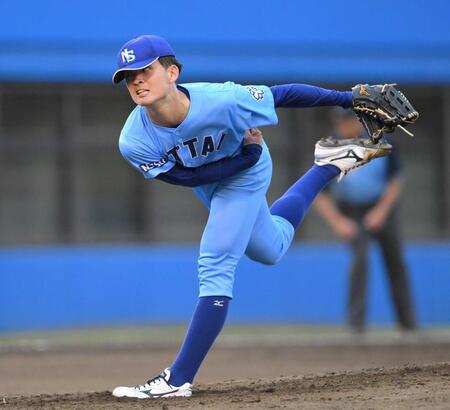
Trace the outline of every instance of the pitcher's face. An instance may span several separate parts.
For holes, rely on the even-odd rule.
[[[173,72],[170,67],[166,69],[161,64],[159,61],[155,61],[154,63],[143,69],[126,71],[125,76],[126,84],[131,97],[136,104],[146,106],[150,106],[156,102],[166,97],[169,92],[171,84],[175,82]]]

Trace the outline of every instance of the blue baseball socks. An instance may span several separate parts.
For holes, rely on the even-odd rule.
[[[315,165],[293,185],[289,189],[282,197],[275,201],[270,210],[272,215],[278,215],[289,221],[295,229],[297,229],[318,193],[334,178],[341,172],[335,165],[325,165],[321,166]]]
[[[209,296],[207,297],[200,297],[182,346],[175,361],[170,368],[171,372],[169,383],[174,386],[180,386],[187,382],[191,384],[201,364],[216,338],[223,328],[227,314],[230,298],[217,296]]]
[[[184,341],[176,359],[170,368],[171,372],[170,385],[179,386],[187,382],[192,383],[195,376],[203,360],[223,327],[227,314],[230,298],[214,296],[200,297]],[[318,193],[334,178],[341,172],[335,165],[314,166],[304,175],[279,199],[271,206],[271,213],[285,218],[297,229]]]

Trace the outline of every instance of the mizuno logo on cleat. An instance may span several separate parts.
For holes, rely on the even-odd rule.
[[[213,306],[224,307],[224,303],[223,305],[224,301],[222,300],[215,300]]]
[[[347,158],[354,158],[356,162],[360,162],[364,160],[360,157],[351,149],[352,150],[348,150],[345,156],[340,157],[332,159],[330,160],[333,161],[334,161]]]
[[[150,397],[155,397],[153,398],[168,396],[166,395],[171,395],[179,391],[179,389],[174,389],[176,390],[172,390],[164,393],[155,394],[157,393],[152,394],[152,393],[146,391],[144,392],[143,393]]]

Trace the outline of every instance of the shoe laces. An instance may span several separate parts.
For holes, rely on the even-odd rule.
[[[147,390],[151,388],[153,386],[163,381],[167,383],[163,375],[164,374],[161,374],[149,380],[146,383],[137,385],[136,384],[135,389],[142,390]]]

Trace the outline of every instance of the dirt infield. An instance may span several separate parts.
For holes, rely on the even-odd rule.
[[[103,342],[92,342],[91,335],[85,339],[70,333],[67,338],[29,339],[0,339],[0,409],[104,409],[155,408],[165,410],[181,408],[190,409],[299,409],[348,409],[446,409],[450,408],[450,340],[447,333],[399,339],[397,334],[371,334],[368,338],[356,339],[333,332],[323,335],[316,332],[307,337],[304,328],[294,332],[287,328],[263,332],[253,329],[248,336],[241,329],[237,333],[229,332],[220,339],[205,361],[198,375],[192,398],[136,401],[112,398],[110,391],[117,385],[133,385],[144,382],[170,364],[177,352],[180,337],[170,333],[157,339],[154,334],[128,340],[128,344],[104,344],[105,334],[96,332],[96,339]],[[110,342],[115,336],[109,332],[107,338]]]
[[[200,385],[196,388],[194,397],[188,398],[172,398],[138,401],[130,399],[116,399],[108,392],[13,397],[4,400],[3,409],[25,409],[36,408],[59,409],[109,409],[152,408],[165,410],[182,408],[189,409],[292,409],[307,408],[316,409],[325,408],[384,409],[388,408],[405,409],[448,409],[450,405],[450,363],[427,366],[386,369],[376,369],[358,372],[331,374],[320,376],[288,377],[269,380],[255,380],[231,381],[207,385]]]

